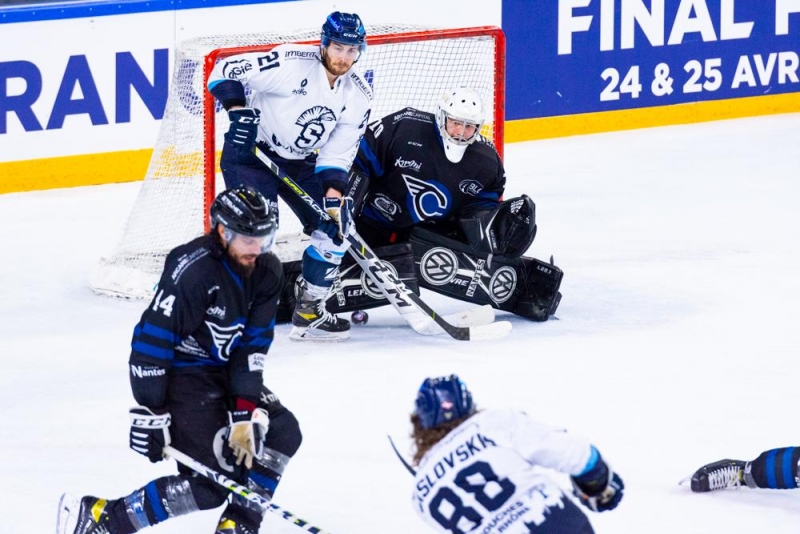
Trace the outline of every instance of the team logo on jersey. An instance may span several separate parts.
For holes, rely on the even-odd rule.
[[[206,321],[205,323],[209,329],[214,345],[214,356],[221,361],[228,361],[231,354],[238,344],[244,328],[244,324],[237,324],[227,327],[220,326],[216,324]]]
[[[223,68],[222,73],[225,78],[233,79],[237,79],[244,75],[253,69],[253,65],[248,60],[242,59],[243,60],[230,61],[226,62]]]
[[[322,106],[314,106],[301,114],[295,124],[303,128],[294,143],[297,147],[306,151],[316,145],[323,137],[328,127],[329,123],[334,123],[329,127],[334,128],[336,121],[336,116],[333,111],[326,107]]]
[[[424,254],[420,261],[420,270],[423,277],[426,281],[432,285],[439,286],[450,283],[458,273],[458,260],[454,252],[446,248],[437,247],[431,249]]]
[[[481,183],[475,180],[464,180],[459,183],[459,189],[462,193],[473,196],[477,196],[483,191],[483,187]]]
[[[226,311],[226,307],[220,307],[215,305],[210,307],[206,310],[206,314],[212,316],[217,317],[221,319],[225,318]]]
[[[402,156],[397,158],[395,165],[396,168],[409,168],[417,172],[419,172],[421,168],[421,163],[419,163],[414,160],[403,160]]]
[[[515,268],[508,266],[503,266],[494,273],[491,278],[489,284],[489,295],[496,304],[501,304],[509,299],[514,293],[517,282],[517,274]]]
[[[427,219],[443,217],[449,211],[450,199],[450,195],[446,188],[438,182],[432,180],[427,181],[403,174],[402,176],[405,182],[409,194],[407,201],[410,213],[414,222],[420,222]]]
[[[303,79],[301,83],[299,88],[297,89],[292,90],[292,94],[297,95],[303,95],[303,96],[307,95],[307,91],[305,89],[308,83],[308,79]]]

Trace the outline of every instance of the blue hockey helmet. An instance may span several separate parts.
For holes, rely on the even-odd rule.
[[[366,47],[366,30],[360,18],[357,14],[344,13],[337,11],[329,15],[322,27],[321,40],[321,44],[323,48],[327,48],[332,41],[346,45],[358,47],[359,52],[363,52]]]
[[[471,393],[457,375],[454,374],[446,377],[430,378],[425,379],[421,386],[417,395],[414,414],[418,416],[421,426],[427,430],[449,422],[472,414],[474,410]]]

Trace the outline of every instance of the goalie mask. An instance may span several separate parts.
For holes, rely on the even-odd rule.
[[[428,378],[422,383],[417,396],[414,414],[418,416],[422,427],[426,429],[430,429],[452,421],[472,414],[474,410],[471,393],[457,375],[453,374],[447,377]]]
[[[468,146],[478,138],[480,130],[484,122],[484,111],[481,97],[476,91],[466,88],[460,88],[446,92],[437,106],[436,120],[443,142],[446,156],[451,162],[456,163],[460,162]]]

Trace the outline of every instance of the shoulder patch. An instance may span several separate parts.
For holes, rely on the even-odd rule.
[[[360,89],[362,93],[366,96],[369,101],[372,101],[373,97],[372,89],[368,85],[362,76],[358,73],[352,70],[349,76],[354,85]]]

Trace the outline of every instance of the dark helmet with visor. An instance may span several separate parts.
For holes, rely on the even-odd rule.
[[[277,223],[266,199],[262,194],[249,187],[238,187],[223,191],[215,199],[210,209],[211,227],[216,230],[218,224],[224,227],[226,241],[231,242],[237,235],[260,239],[262,252],[268,252],[274,242],[277,227]]]

